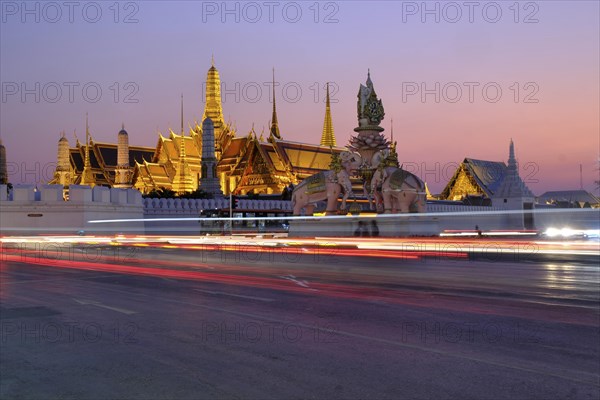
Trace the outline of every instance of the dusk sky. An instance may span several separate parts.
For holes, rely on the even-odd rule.
[[[537,196],[548,190],[579,189],[582,163],[584,188],[597,194],[598,162],[600,154],[599,1],[477,2],[382,2],[360,1],[320,2],[203,2],[199,1],[73,2],[72,10],[62,2],[3,2],[0,45],[2,93],[0,135],[7,150],[9,182],[45,183],[51,178],[61,131],[74,146],[74,130],[81,141],[85,140],[85,113],[89,114],[90,131],[95,141],[114,142],[123,122],[132,145],[156,146],[158,130],[167,136],[169,128],[180,131],[180,94],[185,98],[184,117],[186,127],[202,117],[204,106],[204,81],[213,56],[223,84],[223,106],[226,119],[233,122],[239,136],[268,129],[271,113],[270,80],[275,67],[278,116],[282,138],[318,144],[323,126],[326,81],[332,84],[332,116],[338,145],[346,145],[356,126],[356,95],[370,68],[373,85],[385,108],[384,133],[390,136],[390,122],[393,118],[400,162],[426,180],[433,194],[440,192],[464,157],[507,162],[510,138],[514,140],[522,178]]]

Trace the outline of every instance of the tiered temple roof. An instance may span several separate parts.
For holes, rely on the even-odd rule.
[[[89,149],[91,170],[97,185],[108,186],[114,186],[115,172],[117,164],[117,144],[100,142],[96,142],[90,139]],[[78,185],[81,181],[81,176],[84,168],[85,150],[85,146],[78,142],[75,148],[70,148],[70,160],[74,172],[73,183]],[[129,146],[129,164],[132,168],[136,162],[143,162],[144,158],[148,159],[151,158],[155,150],[153,147],[133,146]]]
[[[445,188],[439,196],[439,200],[461,200],[468,196],[480,196],[490,199],[493,197],[500,198],[533,198],[533,194],[519,176],[516,158],[514,152],[514,145],[511,139],[509,150],[508,165],[503,162],[488,161],[469,158],[465,158],[457,169]]]
[[[469,195],[477,195],[492,198],[504,179],[507,167],[504,162],[498,162],[474,159],[466,157],[457,169],[439,197],[442,200],[460,200]]]

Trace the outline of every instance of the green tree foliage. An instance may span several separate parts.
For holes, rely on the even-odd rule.
[[[192,192],[188,192],[183,194],[178,194],[172,190],[162,187],[158,189],[154,189],[142,197],[149,198],[178,198],[201,199],[208,199],[213,198],[213,195],[204,191],[200,188]]]

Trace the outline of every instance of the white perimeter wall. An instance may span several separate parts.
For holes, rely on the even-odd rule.
[[[143,206],[140,192],[133,189],[120,189],[71,185],[69,189],[69,201],[64,201],[62,197],[62,185],[46,185],[39,187],[36,192],[34,185],[16,185],[8,196],[6,185],[0,185],[0,234],[9,234],[24,235],[50,233],[75,234],[83,230],[86,234],[97,233],[118,233],[144,233],[143,218]],[[126,222],[107,225],[90,223],[89,221],[104,219],[139,219],[139,222]]]

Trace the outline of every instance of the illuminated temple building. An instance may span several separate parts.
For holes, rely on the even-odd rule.
[[[461,201],[469,197],[479,197],[483,199],[502,198],[533,198],[534,196],[531,191],[519,176],[513,141],[511,140],[509,146],[509,150],[508,165],[503,162],[481,160],[470,158],[465,158],[459,166],[446,186],[438,197],[442,200]]]
[[[275,85],[273,81],[273,103],[270,129],[267,138],[257,135],[253,127],[248,134],[238,136],[234,128],[224,121],[221,98],[221,86],[219,74],[213,63],[207,73],[205,106],[202,121],[210,117],[214,130],[214,143],[216,163],[216,174],[223,194],[280,193],[289,185],[298,183],[307,177],[323,170],[329,169],[332,153],[339,153],[345,149],[337,147],[332,123],[328,87],[321,144],[309,144],[285,140],[279,128],[275,99]],[[117,187],[134,187],[144,193],[163,188],[182,193],[202,189],[203,173],[208,174],[202,167],[202,147],[203,137],[202,124],[196,123],[185,132],[183,121],[183,102],[182,98],[181,129],[178,134],[170,130],[167,136],[159,133],[156,147],[129,146],[127,133],[123,128],[118,135],[118,144],[95,142],[88,133],[86,120],[86,145],[81,144],[77,139],[76,147],[70,148],[67,139],[63,136],[59,141],[58,161],[54,179],[50,182],[66,185],[73,184],[87,184]]]

